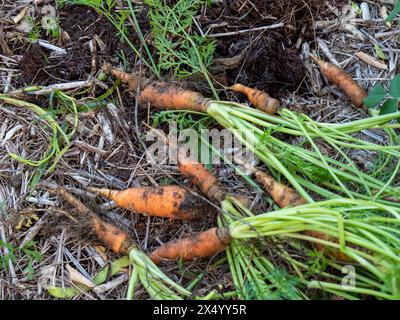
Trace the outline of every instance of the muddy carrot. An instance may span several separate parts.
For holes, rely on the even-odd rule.
[[[200,163],[192,157],[187,157],[181,149],[178,152],[178,166],[181,173],[190,179],[193,184],[199,187],[200,191],[209,199],[214,202],[218,203],[224,200],[227,193],[226,191],[216,178],[210,171],[206,169],[204,165]]]
[[[149,104],[154,107],[158,108],[176,110],[187,110],[201,112],[206,112],[207,104],[209,100],[199,93],[181,88],[164,82],[155,81],[151,82],[144,78],[140,86],[142,90],[139,97],[140,104]],[[138,88],[138,77],[126,73],[121,70],[111,67],[108,63],[103,66],[104,72],[111,74],[118,79],[120,79],[123,83],[127,84],[129,89],[134,90]]]
[[[131,188],[119,191],[101,188],[89,188],[89,190],[104,196],[109,199],[115,201],[117,206],[123,208],[139,213],[148,215],[168,218],[173,219],[189,220],[203,217],[209,214],[211,209],[205,202],[185,189],[178,186],[163,186],[161,187],[143,187]]]
[[[242,84],[238,83],[230,87],[231,90],[243,93],[247,96],[248,100],[258,109],[271,114],[274,114],[278,112],[280,108],[280,104],[278,100],[269,96],[267,93],[257,89],[248,87]]]
[[[150,254],[150,258],[157,264],[164,260],[192,260],[199,258],[211,257],[224,249],[232,240],[228,228],[215,228],[215,227],[208,230],[194,234],[184,238],[172,240],[157,248]]]
[[[314,55],[310,54],[310,56],[315,63],[317,63],[321,71],[327,79],[342,89],[346,94],[354,105],[359,108],[363,107],[363,101],[367,96],[367,92],[356,83],[349,74],[348,74],[341,68],[331,63],[322,60],[318,58]]]
[[[242,165],[253,174],[258,182],[262,185],[264,189],[272,198],[278,205],[279,207],[283,208],[289,206],[296,206],[308,203],[299,193],[290,187],[276,181],[275,179],[264,172],[244,162],[240,165]]]
[[[97,236],[99,240],[103,242],[106,246],[114,252],[121,255],[126,255],[129,251],[129,249],[135,245],[132,239],[126,232],[121,230],[115,226],[102,220],[99,216],[89,209],[79,200],[63,188],[53,189],[52,191],[62,198],[75,208],[78,213],[87,221],[87,218],[94,232]]]
[[[136,90],[138,86],[138,84],[139,78],[131,74],[129,74],[117,68],[112,67],[110,64],[106,63],[103,66],[103,70],[104,72],[112,75],[116,78],[120,80],[127,85],[130,90]],[[143,78],[141,79],[143,83],[145,83],[149,80]]]
[[[307,201],[295,190],[287,186],[276,181],[275,179],[264,172],[244,162],[240,163],[255,176],[257,181],[262,185],[264,189],[272,198],[277,204],[280,208],[284,208],[288,206],[297,206],[307,204]],[[339,250],[330,250],[328,253],[328,249],[322,244],[316,242],[315,247],[319,252],[324,252],[328,256],[340,261],[351,261],[348,257]],[[314,231],[307,231],[306,234],[313,237],[323,240],[333,240],[337,243],[337,240],[322,233]]]

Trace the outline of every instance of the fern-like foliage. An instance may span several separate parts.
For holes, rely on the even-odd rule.
[[[184,78],[197,73],[204,73],[208,67],[212,64],[216,43],[208,38],[200,36],[193,31],[193,16],[195,16],[200,6],[205,1],[199,0],[179,0],[175,6],[171,7],[164,1],[144,0],[149,7],[149,17],[153,38],[153,42],[158,54],[158,67],[162,70],[171,70],[176,78]]]

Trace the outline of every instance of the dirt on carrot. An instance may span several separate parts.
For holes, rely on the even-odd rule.
[[[363,101],[367,96],[366,90],[359,86],[352,78],[352,77],[341,68],[331,63],[322,60],[318,58],[314,55],[310,54],[311,59],[319,66],[321,71],[327,79],[342,89],[346,94],[354,105],[359,108],[363,108]]]
[[[83,203],[63,188],[56,188],[58,189],[50,190],[70,204],[79,214],[81,219],[89,219],[90,224],[94,232],[100,241],[101,241],[111,250],[115,253],[122,255],[126,255],[131,247],[134,245],[132,238],[124,231],[109,223],[104,221],[95,213],[91,210],[86,207]]]
[[[209,205],[200,198],[181,187],[169,185],[171,186],[151,187],[143,187],[131,188],[119,191],[115,190],[96,188],[89,188],[90,191],[94,192],[114,201],[118,207],[124,208],[137,213],[173,219],[186,220],[199,219],[211,214],[213,210]]]
[[[161,263],[164,260],[192,260],[199,258],[211,257],[223,250],[232,240],[228,228],[217,228],[215,227],[205,231],[193,234],[184,238],[172,240],[159,247],[152,252],[150,256],[153,261],[157,264]]]
[[[271,97],[265,92],[257,89],[251,88],[239,83],[237,83],[229,88],[234,91],[240,92],[246,95],[249,101],[258,109],[271,114],[274,114],[278,112],[280,108],[280,104],[278,100]]]

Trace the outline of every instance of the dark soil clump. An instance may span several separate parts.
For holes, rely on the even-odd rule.
[[[20,65],[21,77],[23,81],[29,84],[34,83],[32,82],[38,83],[44,80],[47,76],[43,69],[47,64],[47,56],[41,47],[37,44],[32,44],[27,50],[20,61]]]

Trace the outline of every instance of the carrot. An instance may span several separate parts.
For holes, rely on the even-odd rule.
[[[258,109],[271,114],[274,114],[278,112],[280,108],[280,104],[278,100],[269,96],[266,92],[261,91],[257,89],[251,88],[239,83],[238,83],[230,87],[231,90],[243,93],[247,96],[248,100]]]
[[[359,108],[363,107],[363,101],[367,96],[367,92],[356,83],[349,74],[348,74],[341,68],[331,63],[322,60],[318,58],[314,55],[310,53],[310,56],[315,63],[317,63],[321,71],[329,81],[340,87],[346,94],[354,105]]]
[[[129,74],[119,69],[112,67],[110,64],[106,63],[103,66],[103,71],[106,73],[111,74],[115,77],[120,80],[124,83],[127,84],[129,89],[132,90],[136,90],[138,86],[138,78],[131,74]],[[143,78],[142,77],[142,82],[144,83],[148,81],[147,79]]]
[[[228,228],[218,228],[214,227],[203,232],[196,233],[188,237],[172,240],[159,247],[152,252],[150,256],[154,263],[158,264],[163,260],[176,260],[180,259],[185,260],[193,260],[197,258],[201,258],[210,257],[225,249],[232,239]]]
[[[119,191],[115,190],[95,188],[89,188],[89,190],[102,195],[115,202],[118,207],[124,208],[138,213],[174,219],[189,220],[204,217],[209,213],[210,207],[199,198],[192,194],[188,191],[178,186],[164,186],[160,187],[143,187],[131,188]]]
[[[280,208],[284,208],[288,206],[297,206],[307,204],[307,201],[295,190],[287,186],[276,181],[275,179],[264,172],[248,164],[243,162],[242,165],[251,172],[255,176],[257,181],[261,184],[267,193],[270,194],[273,199],[278,205]],[[316,242],[315,246],[318,251],[324,253],[328,256],[340,261],[352,261],[344,254],[338,250],[331,250],[327,253],[327,248],[322,244]],[[336,238],[330,237],[322,233],[314,231],[307,231],[306,234],[313,237],[323,240],[333,240],[338,242]]]
[[[219,203],[226,199],[229,196],[234,197],[246,207],[250,204],[250,200],[247,197],[239,195],[234,195],[228,192],[227,191],[213,174],[202,164],[192,157],[186,156],[184,149],[178,148],[177,144],[173,142],[164,135],[160,135],[157,131],[153,130],[153,132],[177,153],[178,167],[180,172],[189,179],[194,185],[198,186],[201,192],[212,202]]]
[[[192,157],[187,157],[181,148],[178,152],[178,163],[179,171],[185,176],[189,178],[194,185],[198,186],[201,192],[210,200],[218,204],[224,200],[228,197],[234,197],[245,206],[248,207],[250,204],[250,200],[246,197],[241,195],[229,193],[226,189],[218,180],[204,165],[200,163]]]
[[[224,200],[227,193],[226,191],[213,174],[205,168],[205,166],[197,161],[191,157],[187,157],[181,150],[178,153],[178,166],[181,173],[190,179],[193,184],[199,187],[200,191],[209,199],[214,202],[218,203]]]
[[[151,82],[147,79],[143,79],[141,85],[142,90],[139,97],[140,104],[149,104],[154,107],[159,108],[175,110],[183,110],[181,109],[200,112],[206,112],[209,99],[207,99],[202,95],[200,93],[180,88],[180,87],[157,81]],[[103,66],[104,72],[111,74],[124,83],[127,84],[130,90],[135,90],[138,86],[138,77],[126,73],[121,70],[111,67],[108,63]]]
[[[121,230],[115,226],[102,220],[99,216],[89,209],[79,200],[63,188],[59,188],[52,190],[57,194],[75,208],[79,214],[85,218],[89,217],[89,222],[94,232],[97,236],[99,240],[103,242],[106,246],[114,252],[121,255],[126,255],[133,246],[135,246],[134,242],[130,236],[126,232]]]
[[[206,112],[208,99],[207,99],[202,95],[200,93],[188,90],[162,82],[154,82],[144,88],[140,95],[140,102],[143,104],[149,104],[154,107],[164,109],[183,110],[181,109],[200,112]]]
[[[252,172],[256,179],[271,196],[273,200],[277,203],[279,207],[283,208],[289,206],[296,206],[306,204],[307,202],[300,194],[293,189],[287,186],[276,181],[275,179],[264,172],[244,163],[243,165]]]

